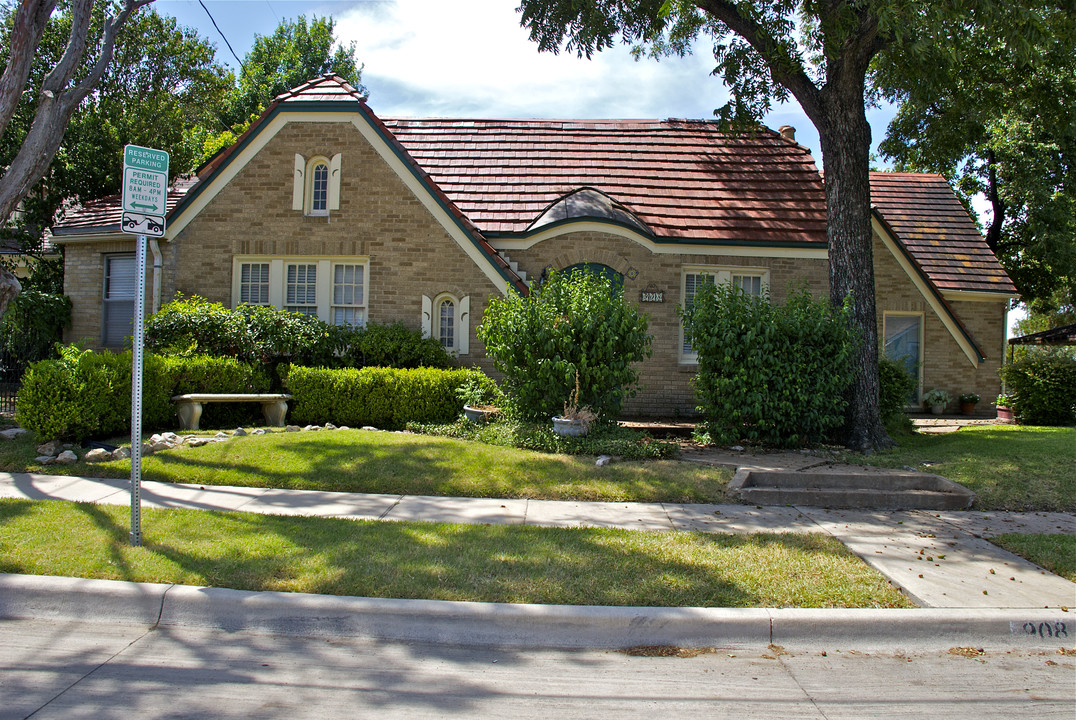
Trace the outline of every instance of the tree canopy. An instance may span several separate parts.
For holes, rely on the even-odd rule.
[[[1015,58],[1008,46],[986,28],[973,26],[955,37],[952,57],[938,59],[936,72],[925,79],[916,69],[892,62],[879,63],[875,80],[887,98],[901,105],[880,148],[902,170],[936,172],[944,175],[966,199],[981,193],[990,203],[992,214],[985,237],[1016,284],[1023,300],[1036,310],[1047,311],[1076,303],[1076,18],[1071,9],[1045,6],[1031,9],[1051,32],[1040,36],[1023,58]]]

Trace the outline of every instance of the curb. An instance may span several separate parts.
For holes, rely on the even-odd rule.
[[[1045,609],[880,609],[670,608],[540,605],[369,598],[275,592],[254,592],[215,588],[58,577],[0,574],[0,619],[39,619],[112,623],[312,637],[343,637],[498,648],[563,649],[617,649],[650,645],[763,649],[772,644],[790,648],[937,649],[962,646],[1031,650],[1076,646],[1076,616],[1065,611]]]

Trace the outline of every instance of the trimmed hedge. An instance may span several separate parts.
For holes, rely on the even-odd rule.
[[[1076,359],[1055,354],[1035,353],[1013,363],[1003,366],[999,372],[1005,383],[1011,399],[1010,403],[1018,422],[1034,425],[1070,425],[1076,423]]]
[[[298,424],[322,424],[327,422],[354,427],[370,425],[380,428],[402,428],[409,422],[426,423],[453,421],[462,411],[463,403],[458,396],[458,389],[469,379],[483,374],[479,371],[466,369],[446,370],[427,368],[410,369],[362,368],[329,369],[291,366],[285,381],[287,389],[294,397],[291,418]]]
[[[110,437],[130,431],[132,355],[130,351],[119,354],[78,349],[74,346],[61,349],[61,359],[39,361],[27,370],[18,396],[16,420],[43,439],[83,440],[88,437]],[[194,357],[186,358],[164,358],[146,353],[143,368],[143,425],[147,430],[176,427],[176,407],[170,398],[176,394],[198,392],[263,392],[269,389],[269,378],[263,371],[229,358]],[[249,406],[207,405],[202,422],[208,427],[237,424],[251,425],[258,410]]]

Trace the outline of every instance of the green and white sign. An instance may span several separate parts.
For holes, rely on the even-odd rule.
[[[167,152],[128,144],[124,151],[124,161],[122,191],[122,206],[124,213],[121,229],[125,232],[138,234],[163,235],[167,200],[168,168],[169,157]]]

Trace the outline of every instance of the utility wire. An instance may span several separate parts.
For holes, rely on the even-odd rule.
[[[206,12],[210,19],[214,27],[220,35],[236,60],[240,67],[241,71],[245,69],[243,62],[239,58],[230,44],[230,43],[224,34],[220,29],[212,15],[202,0],[198,0],[200,4]]]

